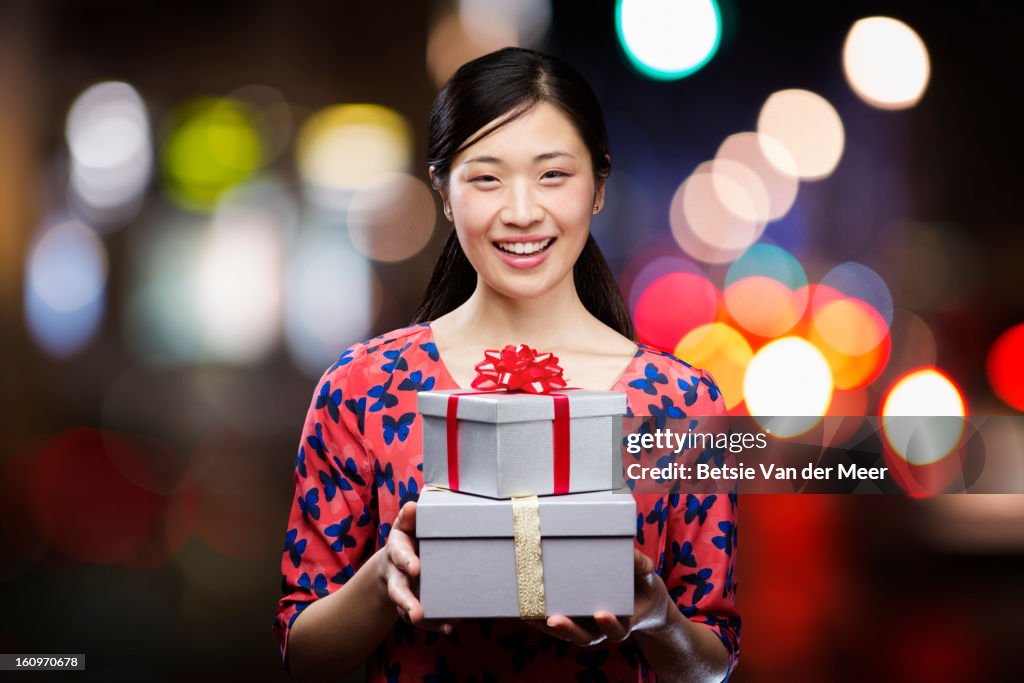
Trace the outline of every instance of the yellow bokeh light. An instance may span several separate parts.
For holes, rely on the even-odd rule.
[[[771,164],[785,174],[795,169],[796,175],[805,180],[815,180],[824,178],[831,174],[841,158],[845,143],[844,127],[838,113],[832,105],[821,96],[807,90],[791,89],[773,93],[766,101],[759,114],[757,132],[766,137],[760,141],[762,152]],[[786,152],[784,154],[777,145],[767,140],[777,141]]]
[[[930,60],[926,46],[918,34],[906,24],[893,18],[879,16],[862,19],[854,23],[846,38],[842,54],[844,72],[851,87],[858,96],[870,105],[883,109],[904,109],[915,105],[922,97],[930,78]]]
[[[336,208],[343,208],[355,190],[378,179],[380,175],[407,171],[411,160],[411,130],[405,118],[392,109],[372,104],[333,105],[314,114],[303,124],[296,141],[296,155],[298,167],[313,201]]]
[[[823,340],[833,348],[847,355],[860,355],[868,353],[879,345],[888,333],[888,327],[884,319],[870,306],[861,300],[850,298],[840,298],[821,305],[814,311],[812,324]]]
[[[674,351],[674,355],[710,372],[718,385],[726,402],[727,408],[731,409],[743,401],[743,385],[745,372],[753,354],[751,347],[745,338],[733,328],[723,323],[714,322],[694,328],[679,342]]]

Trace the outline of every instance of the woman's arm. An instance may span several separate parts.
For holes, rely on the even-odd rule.
[[[348,581],[345,585],[333,593],[312,603],[299,614],[291,630],[287,649],[288,667],[292,675],[304,681],[336,680],[365,661],[384,638],[398,616],[417,626],[446,633],[451,633],[451,624],[424,621],[422,608],[412,589],[413,577],[418,576],[420,567],[414,544],[416,521],[416,502],[409,502],[401,508],[384,547],[373,554]]]
[[[346,584],[333,593],[313,602],[298,615],[289,634],[287,653],[287,667],[293,677],[303,681],[322,681],[335,680],[353,670],[366,660],[393,625],[397,616],[391,605],[381,578],[384,573],[385,549],[380,549],[366,561]]]
[[[724,679],[728,671],[729,657],[726,649],[711,630],[688,619],[669,600],[664,624],[656,629],[634,631],[636,641],[660,681],[667,683],[706,681],[718,683]]]

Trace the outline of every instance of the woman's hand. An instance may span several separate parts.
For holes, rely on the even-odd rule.
[[[526,621],[531,625],[555,637],[572,642],[580,646],[592,646],[609,639],[617,642],[625,640],[633,631],[655,631],[667,625],[669,612],[674,606],[663,580],[654,571],[654,562],[639,550],[634,548],[634,570],[635,574],[634,615],[628,618],[619,618],[607,611],[596,612],[591,618],[573,620],[563,615],[552,615],[545,621]]]
[[[452,631],[451,623],[433,620],[425,620],[422,607],[415,593],[418,583],[420,564],[415,545],[416,513],[416,502],[409,502],[402,506],[390,532],[387,542],[382,550],[384,554],[381,580],[385,584],[388,598],[395,606],[400,617],[407,623],[420,627],[448,634]]]

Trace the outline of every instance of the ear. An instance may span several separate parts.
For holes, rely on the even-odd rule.
[[[430,179],[431,185],[434,189],[440,191],[440,182],[437,176],[436,171],[436,165],[430,165],[428,169],[428,174]]]

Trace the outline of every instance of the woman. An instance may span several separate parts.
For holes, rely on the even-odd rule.
[[[507,48],[463,65],[438,95],[430,119],[430,177],[454,226],[448,235],[414,324],[350,346],[320,380],[306,419],[295,469],[296,492],[282,561],[284,593],[275,626],[286,668],[301,678],[330,680],[366,661],[368,681],[623,680],[723,680],[737,660],[740,621],[734,607],[735,497],[636,495],[639,516],[636,543],[636,613],[628,620],[600,612],[585,620],[553,615],[545,622],[483,619],[441,624],[425,622],[416,594],[415,501],[422,486],[421,426],[415,415],[418,390],[469,388],[485,349],[520,343],[556,354],[571,386],[626,392],[630,414],[643,415],[672,402],[694,417],[722,414],[726,408],[710,377],[666,353],[633,341],[634,331],[619,289],[589,230],[591,216],[601,210],[610,164],[603,116],[589,84],[564,62],[529,50]]]

